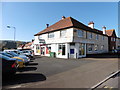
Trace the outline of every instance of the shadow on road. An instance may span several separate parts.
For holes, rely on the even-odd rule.
[[[18,69],[18,72],[31,71],[33,71],[37,69],[36,67],[23,67],[25,68]]]
[[[20,84],[33,82],[44,81],[46,80],[46,76],[42,75],[44,74],[36,73],[24,73],[20,74],[13,75],[15,76],[11,78],[12,77],[7,77],[2,79],[2,85],[4,89],[4,86],[9,85],[13,85]]]
[[[26,64],[29,65],[38,65],[38,63],[28,63],[30,64]]]
[[[120,54],[112,54],[106,53],[104,54],[95,54],[87,55],[86,58],[120,58]]]

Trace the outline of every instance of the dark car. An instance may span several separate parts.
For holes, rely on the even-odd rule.
[[[10,75],[10,76],[15,74],[17,69],[17,66],[16,59],[8,57],[4,55],[0,54],[0,60],[3,60],[1,61],[2,65],[2,73],[3,77],[5,75]]]

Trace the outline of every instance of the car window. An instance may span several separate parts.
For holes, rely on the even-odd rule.
[[[7,59],[5,60],[10,60],[10,57],[0,54],[0,58]]]

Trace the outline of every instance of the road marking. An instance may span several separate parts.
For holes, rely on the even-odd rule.
[[[97,84],[90,88],[92,89],[89,90],[93,90],[108,80],[112,77],[120,72],[120,70],[117,71],[106,78]],[[111,89],[112,89],[112,88],[111,87]]]
[[[13,86],[9,88],[19,88],[23,85],[16,85],[18,86]]]

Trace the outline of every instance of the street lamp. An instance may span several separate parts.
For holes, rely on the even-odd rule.
[[[14,42],[15,40],[16,32],[16,28],[12,26],[9,26],[8,24],[7,28],[13,28],[14,30]]]

